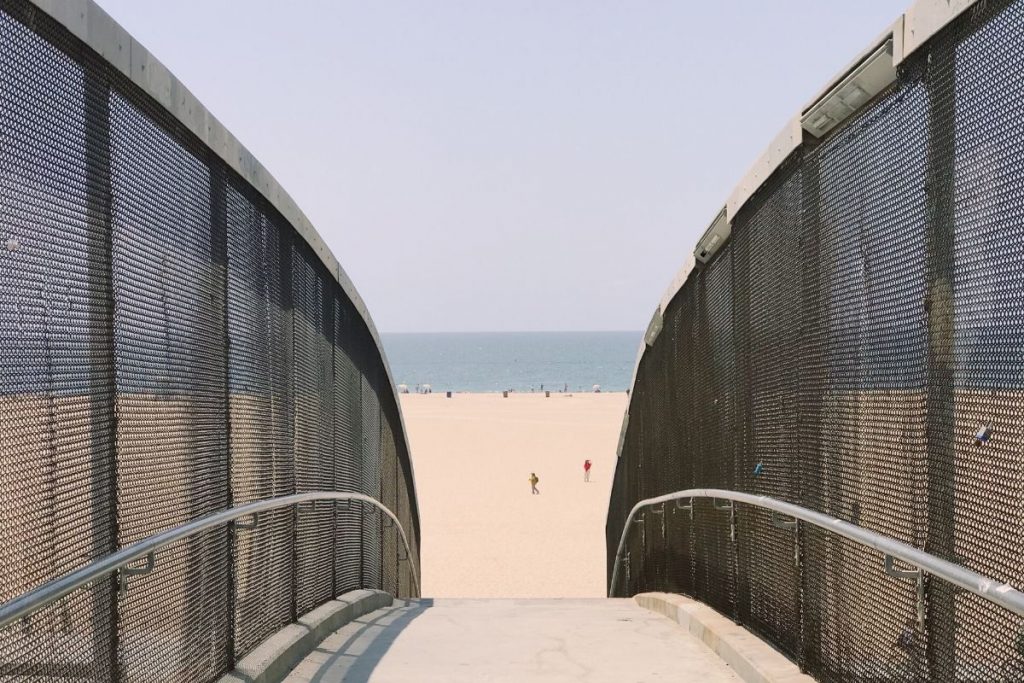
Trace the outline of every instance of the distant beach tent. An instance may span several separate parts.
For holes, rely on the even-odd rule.
[[[408,394],[409,392],[408,386],[405,384],[399,384],[398,386],[398,390],[400,394]]]
[[[432,393],[432,386],[429,384],[423,384],[422,386],[422,390],[424,394],[428,394]]]
[[[593,392],[596,393],[601,393],[601,389],[599,384],[594,384],[593,387]]]

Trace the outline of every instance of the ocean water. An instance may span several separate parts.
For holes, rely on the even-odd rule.
[[[388,333],[381,336],[397,384],[407,384],[411,392],[417,385],[430,384],[434,392],[495,392],[505,390],[524,392],[546,390],[590,391],[595,383],[605,391],[623,391],[628,388],[638,347],[642,339],[642,332],[524,332],[520,333]]]

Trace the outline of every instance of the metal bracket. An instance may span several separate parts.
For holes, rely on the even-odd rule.
[[[884,570],[887,575],[897,579],[908,580],[916,581],[917,612],[917,618],[919,629],[924,630],[925,614],[923,570],[919,567],[911,570],[902,569],[895,566],[895,557],[887,553],[884,557]]]
[[[255,530],[259,525],[259,513],[257,512],[252,515],[250,522],[243,522],[236,519],[233,523],[234,530]]]
[[[119,579],[119,594],[123,595],[126,594],[128,585],[128,577],[133,576],[141,576],[152,572],[155,566],[155,551],[150,551],[146,556],[146,564],[140,567],[132,567],[125,565],[118,569]]]
[[[713,499],[713,503],[715,510],[729,511],[730,523],[730,542],[736,542],[737,538],[735,520],[735,506],[731,500],[721,504],[718,499]]]
[[[653,515],[654,514],[664,514],[665,510],[665,505],[663,502],[660,507],[655,507],[649,508]]]
[[[683,510],[687,510],[689,513],[689,517],[691,521],[693,520],[694,508],[693,502],[693,498],[688,499],[688,504],[684,505],[680,503],[681,499],[676,499],[675,503],[676,509]]]
[[[921,576],[921,569],[917,568],[912,570],[907,570],[899,568],[895,566],[895,557],[886,553],[884,557],[884,570],[886,574],[892,577],[901,579],[916,580]]]
[[[793,530],[794,534],[794,565],[800,567],[800,555],[798,531],[799,527],[799,523],[796,518],[788,519],[773,509],[771,515],[772,524],[777,528]]]
[[[772,510],[771,515],[772,524],[777,528],[796,530],[799,522],[795,518],[791,519],[785,519],[781,514],[776,511]]]

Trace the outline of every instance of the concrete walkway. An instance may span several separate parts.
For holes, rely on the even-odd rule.
[[[625,599],[460,600],[442,599],[434,600],[396,601],[395,606],[369,613],[336,632],[296,667],[286,680],[292,683],[332,683],[342,681],[384,683],[413,681],[482,683],[490,681],[539,682],[575,681],[619,683],[649,681],[736,681],[740,679],[707,647],[666,618]]]

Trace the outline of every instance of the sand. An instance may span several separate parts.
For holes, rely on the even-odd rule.
[[[405,395],[401,399],[415,470],[421,517],[422,545],[422,592],[426,597],[497,598],[604,597],[606,592],[604,528],[618,437],[627,398],[624,393],[550,395],[526,393],[502,398],[501,394]],[[531,472],[538,473],[540,495],[532,495],[528,481]],[[593,461],[590,484],[583,481],[583,460]]]

